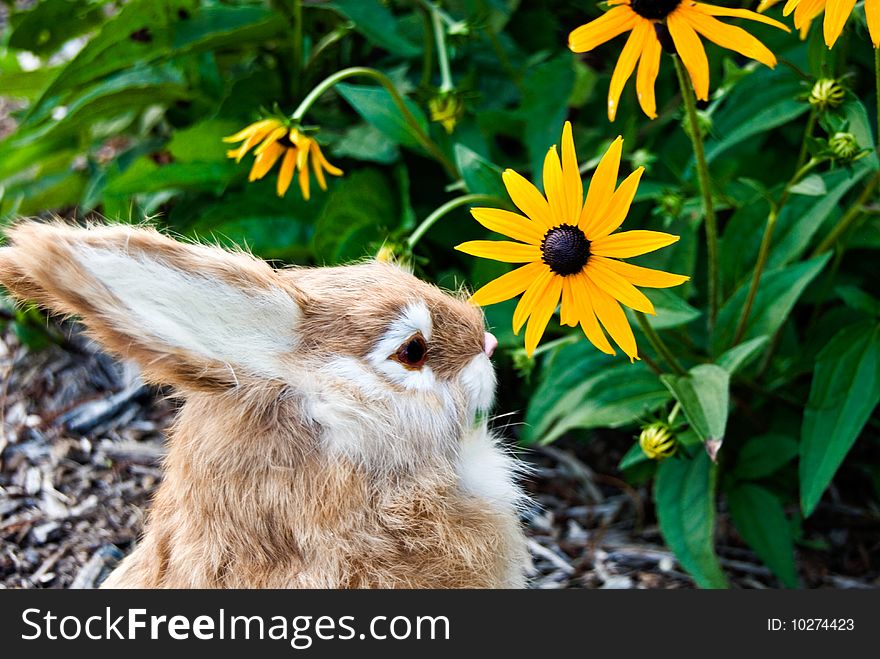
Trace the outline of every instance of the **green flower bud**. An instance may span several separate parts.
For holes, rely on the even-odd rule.
[[[830,150],[835,159],[842,161],[850,161],[856,158],[862,151],[854,135],[848,132],[837,132],[829,139],[828,144]]]
[[[643,427],[639,439],[639,444],[643,452],[649,459],[661,461],[674,455],[677,449],[677,440],[669,425],[663,422],[659,421]]]
[[[431,99],[428,103],[431,121],[440,123],[448,134],[451,134],[460,120],[464,113],[464,103],[460,96],[454,91],[445,91],[440,93]]]
[[[823,78],[816,81],[810,92],[808,100],[811,105],[818,111],[823,112],[838,107],[844,102],[846,93],[842,85],[836,80],[827,78]]]

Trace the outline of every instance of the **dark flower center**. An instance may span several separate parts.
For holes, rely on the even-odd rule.
[[[677,8],[682,0],[631,0],[630,7],[639,15],[646,19],[661,20],[665,18]]]
[[[586,264],[590,255],[590,242],[578,227],[570,225],[560,225],[549,230],[545,235],[541,245],[542,260],[555,273],[561,275],[571,275],[580,272]]]

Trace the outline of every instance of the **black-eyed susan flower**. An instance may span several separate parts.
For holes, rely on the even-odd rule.
[[[623,138],[616,138],[600,161],[584,198],[570,123],[565,123],[562,137],[561,162],[555,146],[548,151],[542,172],[546,197],[531,183],[509,168],[502,177],[510,197],[523,214],[488,208],[475,208],[470,212],[484,227],[519,241],[469,241],[455,248],[472,255],[510,263],[526,263],[477,290],[470,300],[481,306],[502,302],[522,294],[513,317],[513,329],[518,333],[526,322],[525,351],[532,355],[561,299],[560,321],[567,326],[580,325],[588,339],[604,353],[616,354],[602,327],[631,360],[638,359],[636,341],[621,304],[652,315],[655,308],[637,286],[662,289],[686,282],[688,277],[629,264],[619,259],[642,255],[678,241],[678,236],[652,231],[639,230],[616,232],[626,217],[644,168],[639,168],[617,186]]]
[[[688,0],[608,0],[611,7],[604,15],[572,31],[569,36],[569,48],[575,52],[586,52],[626,32],[630,34],[622,50],[612,75],[608,99],[608,118],[613,122],[622,90],[638,64],[636,85],[639,102],[646,115],[653,119],[657,117],[654,85],[658,74],[662,48],[674,48],[687,70],[698,100],[709,100],[709,66],[700,35],[721,46],[756,60],[772,68],[777,64],[772,52],[757,39],[743,29],[718,21],[715,16],[742,18],[764,23],[789,31],[782,23],[748,10],[722,7]]]
[[[230,143],[241,142],[240,146],[227,152],[227,156],[239,162],[253,148],[255,159],[249,175],[249,181],[261,180],[273,167],[277,162],[281,161],[276,187],[277,194],[281,197],[285,195],[296,171],[302,195],[307,201],[310,197],[310,185],[309,162],[316,179],[322,190],[327,190],[325,172],[338,177],[344,173],[326,160],[316,140],[308,136],[298,128],[290,126],[280,119],[270,118],[252,124],[235,134],[222,139]]]
[[[824,10],[823,30],[825,42],[828,48],[832,48],[842,32],[846,22],[855,6],[857,0],[787,0],[782,12],[786,17],[794,12],[794,19],[795,27],[801,31],[801,36],[805,35],[811,22]],[[880,47],[880,0],[864,0],[864,7],[869,31],[874,47]],[[757,11],[762,11],[782,0],[763,0]]]
[[[677,439],[668,424],[660,421],[648,425],[642,428],[639,438],[639,444],[643,452],[649,459],[661,461],[675,454],[677,447]]]

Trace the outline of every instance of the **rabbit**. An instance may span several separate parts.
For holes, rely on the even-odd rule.
[[[522,465],[499,446],[484,421],[494,396],[495,378],[490,357],[498,341],[485,331],[482,310],[417,278],[398,265],[372,261],[337,267],[292,267],[278,270],[247,253],[176,241],[147,226],[93,224],[85,228],[23,219],[6,230],[8,246],[0,247],[0,281],[16,298],[35,301],[51,311],[79,316],[93,339],[118,357],[136,361],[146,381],[170,386],[184,401],[168,434],[163,478],[148,514],[142,538],[102,585],[109,588],[515,588],[525,586],[529,560],[519,514],[528,500],[517,483]]]

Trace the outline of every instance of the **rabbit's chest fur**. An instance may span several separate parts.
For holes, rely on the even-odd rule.
[[[209,409],[199,410],[200,424],[191,423],[192,405],[187,406],[171,438],[167,477],[156,497],[142,543],[109,579],[107,585],[125,587],[522,587],[527,556],[517,509],[524,497],[515,482],[516,462],[498,448],[485,427],[465,433],[455,451],[425,462],[419,471],[376,473],[345,457],[323,450],[319,435],[303,436],[302,425],[292,425],[289,434],[276,430],[282,421],[276,415],[266,423],[267,437],[225,432],[226,442],[200,442],[198,434],[236,426]],[[246,420],[252,434],[254,418]]]

